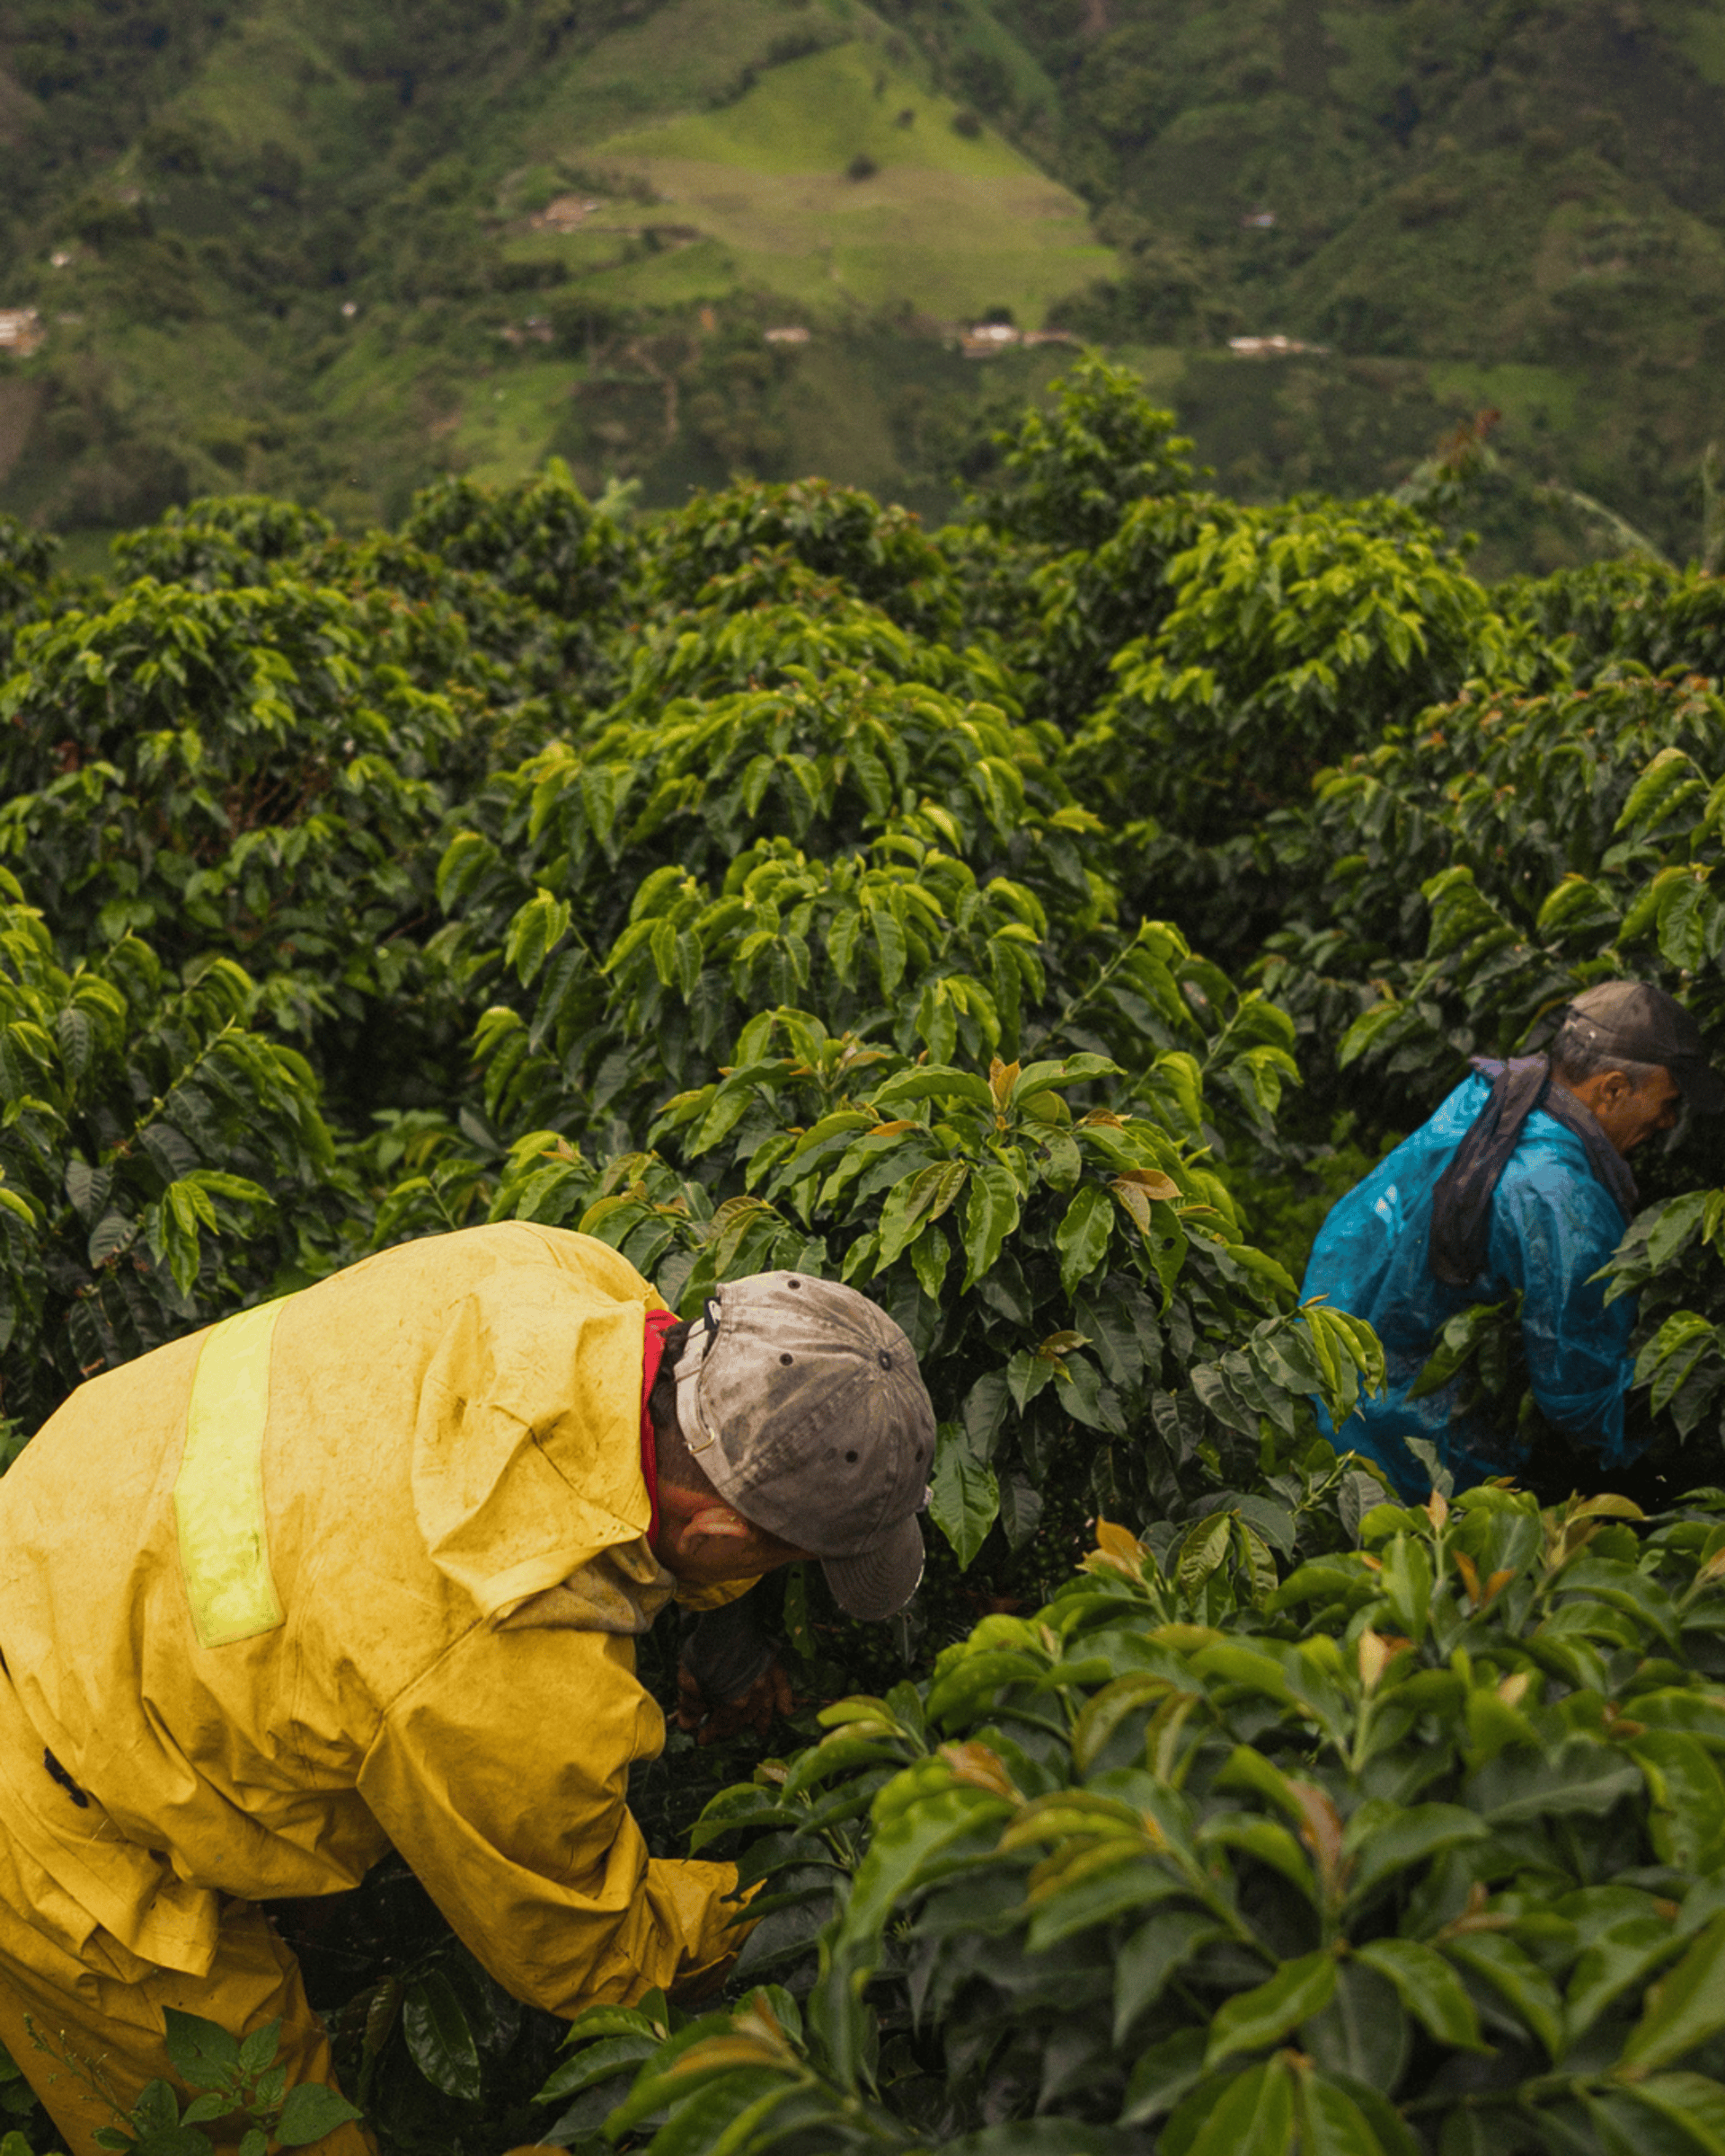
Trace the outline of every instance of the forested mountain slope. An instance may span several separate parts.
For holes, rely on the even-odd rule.
[[[991,313],[1029,330],[1055,323],[1127,356],[1176,408],[1230,491],[1394,485],[1460,420],[1491,409],[1505,464],[1465,510],[1488,533],[1488,565],[1549,563],[1621,543],[1621,532],[1536,482],[1594,496],[1673,555],[1696,547],[1725,305],[1725,8],[1716,0],[1511,0],[1462,9],[1430,0],[9,0],[0,9],[4,305],[40,310],[40,349],[0,360],[0,501],[60,529],[112,528],[210,486],[284,489],[352,520],[400,510],[411,488],[448,465],[505,479],[562,453],[589,487],[634,476],[650,507],[743,469],[774,478],[819,469],[945,514],[953,469],[986,464],[985,420],[1048,378],[1058,348],[965,359],[953,332]],[[1327,352],[1243,359],[1227,339],[1281,332]],[[768,328],[807,328],[807,343],[765,342]]]

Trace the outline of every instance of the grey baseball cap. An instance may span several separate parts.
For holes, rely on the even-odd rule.
[[[685,1440],[715,1489],[750,1523],[820,1558],[835,1597],[850,1614],[876,1621],[892,1615],[908,1601],[922,1577],[924,1544],[916,1515],[926,1501],[935,1445],[934,1416],[911,1345],[898,1324],[858,1290],[803,1274],[777,1271],[753,1276],[719,1286],[693,1326],[676,1371],[677,1415]]]
[[[1710,1064],[1699,1026],[1691,1012],[1665,990],[1654,985],[1623,979],[1601,983],[1574,998],[1561,1016],[1578,1028],[1589,1046],[1637,1061],[1667,1067],[1691,1108],[1705,1115],[1725,1111],[1725,1083]]]

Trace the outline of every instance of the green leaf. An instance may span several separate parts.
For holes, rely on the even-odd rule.
[[[1562,2004],[1553,1982],[1517,1942],[1500,1932],[1472,1931],[1441,1940],[1444,1953],[1483,1978],[1517,2015],[1555,2063],[1562,2051],[1565,2040]]]
[[[1237,2075],[1216,2098],[1214,2109],[1187,2147],[1187,2156],[1287,2156],[1293,2134],[1293,2078],[1286,2061],[1278,2057]],[[1163,2143],[1173,2139],[1175,2121],[1171,2121]]]
[[[1303,2021],[1322,2011],[1336,1988],[1336,1961],[1329,1951],[1322,1949],[1282,1965],[1269,1981],[1225,2001],[1213,2019],[1205,2057],[1206,2068],[1213,2068],[1233,2055],[1278,2043]]]
[[[1357,1958],[1388,1979],[1394,1987],[1405,2010],[1424,2026],[1432,2037],[1454,2049],[1488,2050],[1481,2036],[1476,2010],[1463,1984],[1442,1957],[1429,1946],[1408,1939],[1386,1938],[1369,1942],[1354,1949]]]
[[[1438,1345],[1407,1392],[1408,1401],[1419,1401],[1444,1389],[1472,1359],[1480,1355],[1487,1340],[1500,1333],[1508,1335],[1517,1329],[1518,1312],[1514,1299],[1507,1298],[1496,1303],[1469,1304],[1445,1322],[1438,1335]]]
[[[1634,1761],[1596,1739],[1578,1735],[1566,1739],[1548,1758],[1523,1748],[1501,1753],[1473,1776],[1463,1792],[1468,1806],[1495,1826],[1570,1814],[1603,1815],[1622,1798],[1638,1793],[1642,1779]]]
[[[1697,767],[1687,755],[1675,747],[1661,748],[1651,759],[1630,791],[1614,829],[1614,836],[1640,823],[1655,821],[1671,797],[1697,773]]]
[[[1189,1597],[1195,1596],[1220,1565],[1227,1551],[1233,1515],[1226,1512],[1216,1512],[1195,1524],[1180,1543],[1174,1568],[1181,1589]]]
[[[1186,2028],[1150,2046],[1138,2058],[1129,2077],[1121,2125],[1142,2125],[1175,2107],[1204,2076],[1203,2058],[1208,2035],[1203,2028]]]
[[[889,1194],[880,1219],[880,1254],[876,1268],[877,1273],[895,1260],[908,1243],[920,1234],[925,1224],[935,1220],[950,1207],[966,1181],[969,1171],[963,1161],[933,1162],[906,1181],[898,1182]]]
[[[1128,1851],[1118,1863],[1083,1873],[1071,1886],[1058,1887],[1036,1901],[1024,1940],[1027,1952],[1037,1956],[1066,1940],[1181,1893],[1180,1884],[1152,1860],[1132,1857]]]
[[[960,1570],[967,1570],[982,1546],[1000,1508],[999,1485],[993,1469],[975,1458],[968,1437],[960,1427],[948,1424],[940,1427],[929,1507],[930,1517],[955,1551]]]
[[[135,2156],[209,2156],[211,2143],[208,2136],[199,2128],[173,2125],[159,2128],[141,2135],[130,2144]]]
[[[1287,1828],[1257,1814],[1216,1814],[1206,1819],[1199,1833],[1200,1843],[1207,1851],[1214,1842],[1242,1851],[1283,1875],[1307,1900],[1318,1904],[1321,1899],[1309,1864]]]
[[[1021,1110],[1039,1093],[1101,1077],[1123,1074],[1120,1065],[1100,1055],[1085,1052],[1057,1061],[1037,1062],[1024,1068],[1014,1082],[1011,1097],[1013,1108]]]
[[[1641,2019],[1623,2046],[1621,2065],[1646,2072],[1670,2065],[1725,2028],[1725,1914],[1709,1924],[1670,1973],[1649,1990]]]
[[[1070,1298],[1079,1284],[1099,1268],[1107,1255],[1114,1210],[1113,1201],[1102,1185],[1086,1181],[1075,1192],[1055,1233],[1055,1243],[1059,1254],[1062,1292]]]
[[[931,1302],[938,1303],[941,1298],[944,1277],[952,1254],[944,1231],[937,1224],[924,1226],[909,1247],[911,1264],[922,1290]]]
[[[967,1268],[962,1286],[966,1292],[992,1269],[1006,1238],[1018,1225],[1020,1202],[1017,1186],[1010,1171],[1002,1163],[984,1160],[973,1171],[966,1204],[964,1243]]]
[[[1717,2080],[1694,2072],[1666,2073],[1609,2093],[1604,2101],[1618,2115],[1628,2147],[1639,2151],[1650,2146],[1656,2124],[1676,2127],[1680,2144],[1698,2152],[1698,2156],[1725,2156],[1725,2088]]]
[[[280,2018],[277,2017],[249,2033],[241,2043],[238,2062],[241,2072],[248,2079],[254,2079],[265,2072],[275,2061],[279,2041]]]
[[[155,2078],[145,2085],[132,2107],[131,2122],[141,2133],[151,2134],[173,2127],[179,2123],[180,2114],[176,2093],[172,2084],[164,2078]]]
[[[1340,2085],[1321,2073],[1305,2071],[1296,2077],[1296,2107],[1298,2124],[1300,2156],[1386,2156],[1364,2112]]]
[[[1062,2116],[1013,2120],[956,2138],[941,2140],[942,2156],[1121,2156],[1122,2139],[1112,2127],[1084,2125]],[[826,2145],[835,2151],[845,2145],[835,2135]],[[835,2119],[833,2127],[843,2132],[843,2125]],[[765,2141],[751,2145],[765,2149]]]
[[[241,2046],[238,2039],[213,2021],[168,2006],[164,2010],[164,2049],[178,2075],[192,2090],[225,2089],[233,2085],[240,2071]]]
[[[934,1064],[914,1066],[888,1078],[871,1093],[874,1106],[883,1118],[899,1116],[905,1103],[928,1100],[961,1100],[987,1110],[992,1118],[995,1107],[987,1081],[975,1074],[946,1065]]]
[[[532,2099],[536,2103],[563,2099],[633,2070],[652,2054],[663,2037],[660,2031],[645,2034],[602,2036],[585,2043],[562,2060]]]
[[[523,987],[530,985],[549,953],[568,931],[571,915],[570,906],[542,888],[514,916],[505,940],[504,961],[515,969]]]
[[[402,2011],[403,2034],[411,2057],[425,2079],[446,2095],[476,2102],[483,2092],[477,2044],[464,2011],[447,1975],[433,1969],[412,1981],[405,1990]]]
[[[1137,1930],[1120,1950],[1114,1964],[1114,2041],[1120,2046],[1136,2021],[1159,1998],[1170,1979],[1205,1945],[1226,1935],[1209,1913],[1190,1908],[1159,1911]],[[1203,2063],[1201,2044],[1197,2063]]]
[[[1356,1860],[1349,1904],[1359,1904],[1393,1874],[1459,1843],[1485,1838],[1490,1831],[1481,1817],[1457,1805],[1430,1804],[1403,1807],[1367,1801],[1350,1820],[1345,1844]]]
[[[1369,1966],[1350,1956],[1339,1963],[1336,1991],[1325,2010],[1303,2024],[1295,2042],[1326,2073],[1349,2082],[1388,2089],[1397,2087],[1407,2064],[1412,2036],[1408,2019],[1393,1988]]]
[[[288,2091],[279,2123],[274,2129],[275,2138],[283,2147],[302,2147],[313,2144],[342,2125],[360,2119],[362,2113],[333,2090],[319,2083],[301,2083]]]
[[[1604,1888],[1602,1894],[1620,1894],[1630,1908],[1614,1921],[1589,1933],[1571,1972],[1566,1995],[1566,2021],[1572,2046],[1606,2007],[1630,1991],[1640,1992],[1657,1969],[1676,1957],[1685,1944],[1669,1922],[1659,1914],[1650,1899],[1620,1889]]]
[[[1386,1000],[1373,1005],[1351,1024],[1338,1047],[1336,1058],[1338,1070],[1345,1068],[1362,1056],[1369,1052],[1389,1029],[1409,1015],[1409,1006],[1392,1000]]]

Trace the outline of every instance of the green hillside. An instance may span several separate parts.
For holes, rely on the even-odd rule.
[[[1675,557],[1699,544],[1703,451],[1725,428],[1718,385],[1725,308],[1725,0],[1505,0],[1467,10],[1425,0],[237,0],[224,9],[178,0],[0,3],[0,305],[39,309],[40,349],[0,358],[0,508],[93,537],[199,492],[243,486],[296,493],[349,522],[397,513],[413,487],[449,467],[503,481],[562,454],[590,490],[630,479],[650,508],[739,470],[774,478],[818,469],[948,514],[954,473],[985,466],[989,423],[1051,374],[1058,349],[964,358],[955,333],[985,315],[1084,337],[1129,360],[1175,407],[1224,487],[1252,499],[1314,485],[1353,491],[1399,485],[1459,423],[1495,411],[1453,515],[1485,533],[1485,567],[1549,566],[1623,543],[1595,501]],[[1319,350],[1243,358],[1228,340],[1280,333]]]

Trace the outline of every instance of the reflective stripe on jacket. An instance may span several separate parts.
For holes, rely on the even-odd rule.
[[[1432,1352],[1440,1326],[1466,1306],[1522,1293],[1521,1330],[1529,1378],[1541,1410],[1552,1424],[1596,1449],[1606,1469],[1624,1462],[1623,1402],[1632,1367],[1627,1353],[1636,1310],[1633,1297],[1605,1304],[1603,1286],[1591,1281],[1622,1238],[1624,1224],[1616,1202],[1591,1173],[1580,1139],[1540,1109],[1531,1114],[1491,1198],[1488,1263],[1468,1287],[1448,1286],[1433,1277],[1429,1252],[1434,1187],[1491,1093],[1486,1079],[1470,1078],[1330,1212],[1317,1237],[1301,1292],[1370,1321],[1384,1347],[1388,1377],[1385,1394],[1362,1403],[1334,1441],[1375,1457],[1408,1496],[1424,1498],[1429,1480],[1402,1441],[1410,1435],[1433,1443],[1462,1488],[1517,1468],[1525,1450],[1513,1429],[1456,1409],[1471,1373],[1418,1401],[1406,1396]]]
[[[382,1253],[288,1299],[148,1355],[78,1389],[0,1484],[0,1818],[70,1897],[87,1953],[203,1974],[213,1957],[220,1897],[306,1896],[350,1887],[393,1842],[486,1967],[517,1996],[566,2014],[594,2000],[630,2000],[721,1957],[735,1873],[726,1865],[650,1861],[625,1804],[629,1767],[662,1749],[664,1720],[634,1676],[634,1641],[677,1586],[651,1555],[640,1445],[643,1319],[659,1297],[608,1246],[569,1232],[512,1223],[423,1240]],[[82,1805],[42,1767],[45,1747],[89,1801]]]

